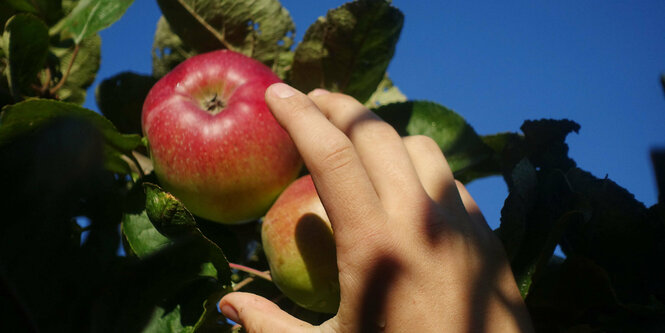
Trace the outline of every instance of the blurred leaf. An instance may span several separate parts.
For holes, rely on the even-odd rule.
[[[456,176],[463,174],[468,169],[485,162],[492,156],[493,152],[481,139],[465,120],[455,112],[435,103],[422,101],[408,101],[410,102],[394,103],[379,107],[375,110],[376,114],[392,125],[402,136],[411,135],[425,135],[437,142]]]
[[[181,62],[197,54],[196,52],[182,42],[182,41],[172,30],[166,19],[163,16],[159,19],[155,33],[152,50],[152,75],[156,78],[160,78],[165,75]]]
[[[169,239],[157,231],[150,221],[145,211],[144,211],[139,214],[124,214],[121,226],[123,235],[132,252],[140,258],[142,258],[159,250],[170,243]]]
[[[223,285],[230,286],[231,282],[230,280],[231,272],[226,257],[220,248],[201,233],[192,214],[185,208],[183,204],[172,195],[153,184],[145,183],[144,187],[146,191],[146,209],[147,215],[155,228],[161,233],[173,241],[185,237],[190,237],[195,239],[200,247],[206,250],[201,255],[211,262],[214,267],[214,275]],[[211,272],[210,267],[206,271]]]
[[[121,17],[127,9],[133,2],[133,0],[80,0],[71,12],[53,27],[51,30],[52,35],[62,31],[72,38],[76,44],[80,44],[81,41],[96,34],[98,32],[110,26]]]
[[[96,98],[97,104],[100,110],[121,132],[125,133],[142,134],[141,120],[142,108],[144,100],[150,90],[157,80],[153,77],[127,72],[123,72],[105,80],[97,86],[96,93]]]
[[[9,64],[8,69],[8,78],[10,91],[15,100],[20,100],[23,95],[34,95],[30,89],[32,84],[37,82],[37,74],[44,66],[48,50],[48,29],[42,21],[34,16],[27,14],[18,14],[7,21],[3,35],[3,48],[8,59]]]
[[[361,0],[347,3],[336,9],[330,10],[325,17],[320,18],[308,28],[302,41],[296,49],[292,68],[289,78],[292,85],[302,91],[310,91],[315,88],[323,88],[333,91],[339,91],[351,95],[363,103],[367,101],[383,79],[389,63],[394,53],[404,20],[403,14],[388,1],[378,0]]]
[[[100,65],[101,51],[101,38],[97,33],[83,40],[82,40],[78,47],[76,57],[64,84],[57,92],[57,96],[59,100],[80,104],[85,102],[87,88],[93,83]],[[58,57],[59,61],[58,67],[53,69],[53,73],[60,73],[60,79],[63,79],[62,75],[67,71],[75,52],[75,48],[64,42],[59,45],[51,47],[51,52]]]
[[[104,153],[108,162],[107,167],[112,171],[118,171],[118,160],[121,154],[128,154],[141,144],[140,136],[136,135],[128,135],[119,133],[112,123],[102,116],[92,111],[74,104],[52,100],[36,99],[26,101],[5,107],[0,115],[0,147],[20,137],[34,132],[57,119],[68,118],[80,119],[91,123],[101,132],[104,138]]]
[[[62,12],[61,1],[55,0],[6,0],[5,2],[15,10],[21,12],[25,12],[33,14],[42,18],[49,26],[62,17]]]
[[[369,99],[365,104],[368,108],[375,108],[392,103],[403,102],[407,100],[406,96],[397,88],[386,74],[383,79],[379,84],[375,92],[371,95]]]
[[[288,12],[281,5],[278,0],[158,0],[162,13],[178,36],[189,46],[198,52],[202,53],[224,48],[239,52],[258,60],[272,68],[277,74],[284,73],[285,59],[281,54],[291,52],[295,27]]]

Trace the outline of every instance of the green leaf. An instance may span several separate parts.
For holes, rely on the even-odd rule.
[[[375,108],[392,103],[403,102],[407,101],[406,97],[393,83],[386,74],[383,79],[379,84],[375,92],[373,93],[365,104],[368,108]]]
[[[112,121],[117,128],[124,133],[142,134],[141,118],[143,103],[148,93],[157,80],[150,76],[142,75],[129,72],[123,72],[105,80],[97,86],[96,93],[96,102],[102,114]]]
[[[110,26],[121,17],[127,9],[133,2],[133,0],[80,0],[71,12],[59,22],[51,30],[52,35],[59,32],[63,32],[72,38],[77,45],[83,40]]]
[[[15,100],[19,100],[25,95],[35,95],[30,93],[31,84],[38,82],[37,77],[38,72],[44,67],[48,50],[48,29],[42,21],[34,16],[27,14],[18,14],[7,21],[3,35],[3,48],[8,59],[9,64],[8,69],[8,78],[10,91]]]
[[[376,114],[396,128],[400,135],[424,135],[430,137],[439,145],[455,175],[463,174],[465,170],[482,163],[492,156],[493,152],[481,139],[467,122],[455,112],[435,103],[423,101],[411,101],[407,102],[388,104],[375,110]]]
[[[351,95],[363,103],[367,101],[383,79],[389,63],[392,58],[402,27],[404,18],[402,13],[387,1],[377,0],[364,0],[347,3],[336,9],[329,11],[325,17],[320,18],[308,28],[302,41],[296,49],[292,69],[290,73],[290,83],[302,91],[310,91],[315,88],[325,88],[332,91],[339,91]]]
[[[189,237],[195,239],[202,252],[198,254],[203,256],[212,263],[213,267],[204,267],[204,274],[212,276],[216,278],[225,285],[230,286],[230,280],[231,272],[226,258],[222,250],[215,243],[211,241],[201,233],[192,214],[186,209],[182,203],[171,194],[164,191],[156,185],[145,182],[144,187],[146,191],[146,211],[149,218],[153,225],[158,231],[172,240],[176,240]]]
[[[61,1],[57,0],[6,0],[7,4],[17,11],[30,13],[40,17],[49,25],[54,23],[62,17],[62,10]]]
[[[80,104],[85,102],[87,88],[93,83],[100,65],[101,51],[101,39],[97,33],[85,39],[78,44],[78,51],[75,51],[75,47],[65,42],[57,46],[51,47],[51,51],[59,60],[59,65],[52,71],[60,74],[60,80],[68,69],[75,52],[76,56],[64,84],[56,93],[59,100]]]
[[[157,0],[164,16],[173,30],[188,46],[200,53],[211,51],[224,48],[239,52],[258,60],[270,67],[278,74],[284,72],[285,59],[282,54],[289,53],[293,42],[294,25],[289,14],[277,0]]]
[[[180,37],[174,33],[166,19],[163,16],[159,19],[155,33],[152,50],[152,75],[156,78],[161,78],[169,72],[176,66],[184,60],[198,54],[188,46],[184,44]]]
[[[158,251],[171,242],[169,239],[157,231],[150,221],[146,212],[144,211],[139,214],[125,214],[121,223],[122,232],[128,245],[132,253],[137,255],[140,259],[157,251]]]
[[[81,107],[75,104],[52,100],[32,99],[5,107],[0,115],[0,147],[16,139],[36,131],[57,119],[68,118],[78,119],[89,122],[99,130],[104,138],[105,155],[110,163],[106,167],[112,171],[117,171],[117,162],[121,154],[128,154],[142,143],[139,135],[128,135],[119,133],[110,121],[95,112]]]
[[[147,326],[143,328],[142,333],[160,333],[164,332],[181,333],[189,333],[194,332],[194,328],[190,326],[183,326],[181,322],[180,306],[176,306],[174,309],[167,313],[162,307],[157,307],[154,312]]]

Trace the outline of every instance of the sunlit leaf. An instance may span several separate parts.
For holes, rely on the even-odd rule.
[[[433,139],[439,146],[443,152],[454,173],[461,174],[467,169],[484,162],[492,156],[493,152],[481,139],[470,125],[457,113],[438,104],[424,101],[410,101],[408,102],[388,104],[375,110],[377,114],[397,129],[400,135],[424,135]]]
[[[407,100],[406,96],[395,86],[390,78],[386,75],[382,81],[379,84],[375,92],[373,93],[365,104],[368,108],[375,108],[392,103],[403,102]]]
[[[302,91],[310,91],[315,88],[325,88],[332,91],[339,91],[350,95],[362,102],[366,102],[374,92],[384,76],[389,63],[394,53],[404,20],[403,14],[386,0],[367,0],[350,2],[330,11],[309,27],[302,41],[296,49],[292,69],[289,77],[291,84]]]
[[[37,82],[37,74],[44,66],[48,50],[48,29],[44,23],[36,17],[28,14],[20,14],[13,17],[7,22],[3,36],[3,48],[9,63],[8,68],[8,78],[10,91],[15,100],[20,100],[22,95],[34,95],[30,90],[32,84]]]
[[[133,0],[80,0],[74,9],[55,26],[51,30],[51,35],[61,31],[72,38],[76,44],[87,38],[108,27],[120,18],[133,2]]]
[[[175,33],[190,47],[200,53],[224,48],[239,52],[256,59],[271,67],[277,74],[284,73],[285,59],[282,54],[289,53],[293,42],[294,25],[289,14],[277,0],[158,0],[162,13]]]

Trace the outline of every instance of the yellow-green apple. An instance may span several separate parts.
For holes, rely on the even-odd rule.
[[[335,245],[330,222],[313,184],[311,176],[307,175],[300,178],[287,187],[263,218],[262,231],[262,242],[274,283],[288,297],[301,306],[310,310],[320,312],[335,313],[339,307],[340,295]]]
[[[156,83],[149,92],[143,105],[142,118],[143,131],[148,140],[155,173],[161,185],[183,202],[192,213],[213,221],[231,224],[257,219],[263,215],[283,189],[298,176],[302,163],[296,148],[286,131],[278,124],[265,103],[264,94],[267,87],[280,80],[268,67],[257,61],[238,53],[226,50],[220,50],[194,56],[180,64]]]

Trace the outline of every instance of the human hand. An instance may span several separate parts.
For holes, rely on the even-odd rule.
[[[219,306],[225,316],[242,324],[248,332],[353,332],[528,331],[532,330],[528,315],[501,245],[486,223],[476,204],[462,184],[456,181],[440,149],[432,139],[422,136],[401,138],[393,128],[351,97],[316,89],[307,96],[284,84],[279,83],[271,86],[266,93],[266,102],[281,125],[289,132],[309,170],[333,228],[336,245],[341,297],[340,307],[336,316],[316,327],[293,317],[262,297],[246,293],[231,293],[221,299]]]

